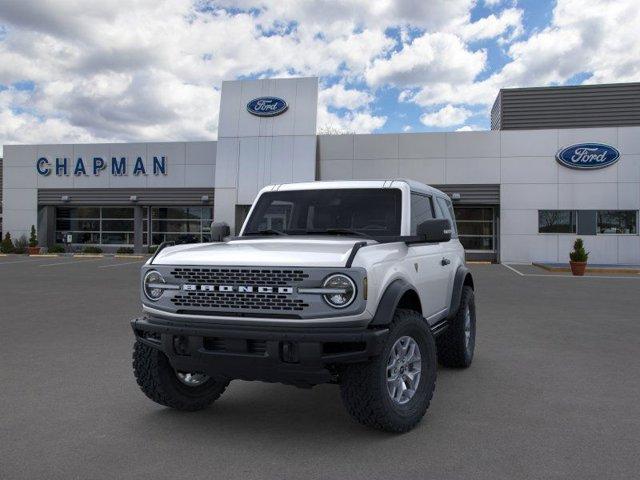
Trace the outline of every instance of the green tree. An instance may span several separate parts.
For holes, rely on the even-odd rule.
[[[36,230],[34,225],[32,225],[31,228],[29,240],[29,246],[32,247],[36,247],[38,244],[38,242]]]
[[[14,249],[14,246],[9,232],[7,232],[3,240],[0,245],[0,251],[3,253],[13,253]]]

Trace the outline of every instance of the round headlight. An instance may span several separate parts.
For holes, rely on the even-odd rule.
[[[323,295],[324,300],[331,306],[335,308],[342,308],[346,307],[352,303],[356,296],[356,288],[354,282],[348,276],[341,274],[335,274],[326,278],[323,284],[323,288],[328,289],[332,291]]]
[[[155,270],[151,270],[144,275],[143,288],[145,295],[149,300],[153,301],[157,301],[162,295],[165,289],[161,287],[165,282],[165,281],[161,274]]]

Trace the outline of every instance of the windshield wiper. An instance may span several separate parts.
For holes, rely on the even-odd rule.
[[[286,233],[278,230],[272,229],[263,229],[263,230],[247,232],[246,231],[245,235],[289,235]]]
[[[306,233],[313,234],[319,234],[340,235],[351,235],[360,237],[365,238],[372,239],[373,237],[367,234],[354,230],[346,228],[333,228],[320,231],[310,231]]]

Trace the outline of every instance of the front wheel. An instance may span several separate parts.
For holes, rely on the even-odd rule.
[[[156,403],[179,410],[194,411],[206,408],[222,394],[230,382],[225,379],[213,379],[201,373],[175,371],[163,353],[136,340],[133,355],[133,364],[134,374],[138,384],[145,395]]]
[[[436,351],[434,339],[426,322],[419,313],[409,310],[397,310],[389,327],[390,331],[380,355],[367,362],[344,366],[340,381],[341,395],[347,411],[359,423],[382,430],[399,433],[411,430],[423,417],[430,403],[435,386],[436,372]]]

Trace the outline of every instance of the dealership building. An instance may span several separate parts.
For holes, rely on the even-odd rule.
[[[208,241],[211,220],[227,222],[237,231],[257,193],[264,185],[302,181],[409,178],[438,187],[452,197],[456,213],[459,236],[470,258],[507,262],[566,262],[575,237],[583,238],[593,264],[640,264],[640,238],[638,234],[638,212],[640,208],[640,83],[512,89],[500,90],[492,110],[490,131],[467,132],[316,135],[318,78],[290,78],[223,82],[217,141],[146,143],[5,145],[0,171],[2,182],[2,230],[15,238],[28,234],[32,224],[37,228],[41,247],[66,242],[78,250],[89,243],[110,251],[123,246],[143,251],[166,240]]]

